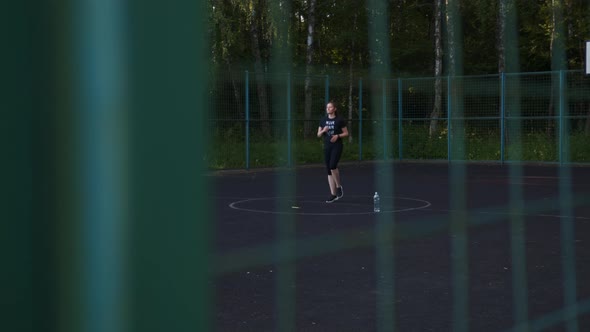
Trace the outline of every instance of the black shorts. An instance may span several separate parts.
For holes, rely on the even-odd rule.
[[[338,168],[338,163],[341,157],[343,149],[343,145],[341,142],[337,142],[333,144],[326,144],[324,147],[325,161],[327,169],[328,175],[332,175],[331,170]]]

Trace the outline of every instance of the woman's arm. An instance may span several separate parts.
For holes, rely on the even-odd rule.
[[[342,127],[342,133],[338,134],[336,134],[332,135],[331,139],[329,140],[333,143],[337,141],[338,139],[342,139],[344,137],[349,136],[348,131],[346,127]]]
[[[342,129],[342,133],[338,135],[340,139],[341,138],[349,136],[349,134],[347,128],[348,127],[343,127]]]

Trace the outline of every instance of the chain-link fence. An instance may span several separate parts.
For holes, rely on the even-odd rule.
[[[319,120],[325,113],[325,104],[330,100],[337,102],[339,115],[347,119],[349,134],[342,161],[386,159],[391,160],[450,160],[519,162],[590,163],[590,145],[586,143],[590,137],[590,78],[581,71],[559,71],[554,72],[522,73],[473,76],[384,79],[366,79],[335,75],[315,76],[243,72],[239,73],[231,72],[217,75],[210,91],[211,104],[210,117],[212,144],[207,156],[210,168],[221,169],[291,166],[322,162],[321,142],[315,135]]]

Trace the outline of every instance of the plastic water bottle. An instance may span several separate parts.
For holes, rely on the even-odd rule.
[[[380,198],[378,192],[375,192],[373,199],[374,205],[374,212],[380,212]]]

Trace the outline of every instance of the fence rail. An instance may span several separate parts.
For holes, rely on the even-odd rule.
[[[207,155],[210,167],[215,169],[284,166],[322,162],[321,143],[316,136],[317,124],[328,100],[336,101],[340,115],[348,119],[350,136],[342,160],[364,160],[375,159],[398,160],[410,159],[488,161],[505,162],[590,163],[590,78],[581,71],[556,71],[534,73],[501,73],[497,75],[382,79],[369,79],[334,76],[310,76],[286,74],[268,74],[258,75],[251,73],[217,75],[210,92],[212,109],[210,119],[212,145]]]

